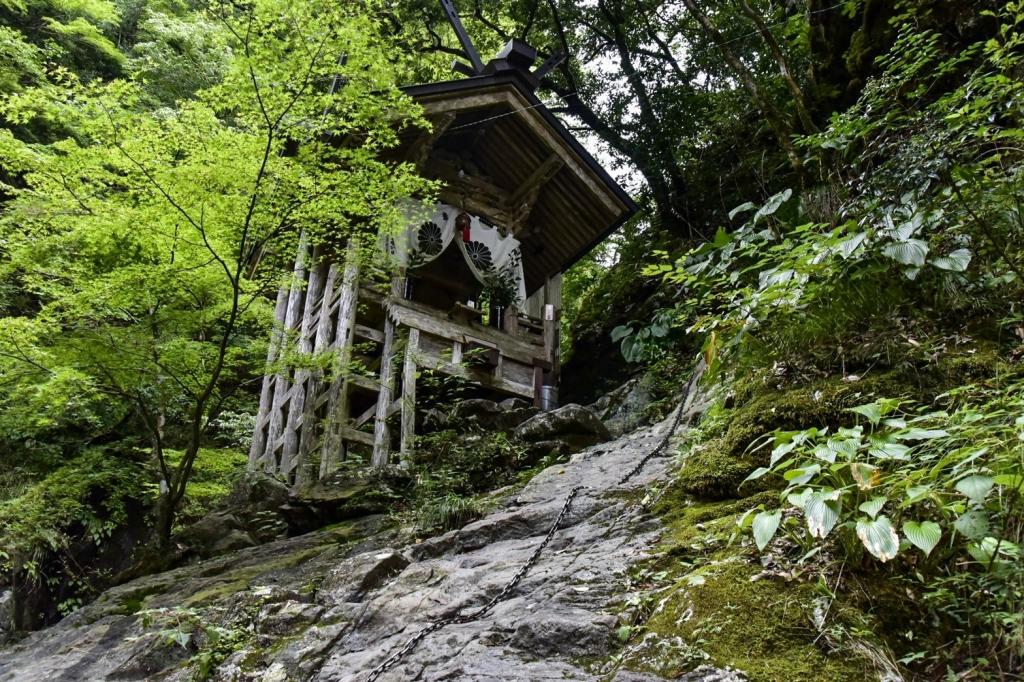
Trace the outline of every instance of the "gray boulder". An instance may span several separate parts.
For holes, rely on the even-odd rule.
[[[517,399],[510,399],[497,403],[493,401],[482,399],[467,399],[459,403],[454,409],[448,423],[458,423],[475,425],[487,431],[509,431],[538,413],[540,411],[525,401]]]
[[[588,408],[575,404],[569,404],[553,411],[538,414],[518,426],[513,433],[515,437],[525,442],[534,443],[545,441],[557,441],[565,444],[568,451],[573,452],[610,440],[612,436],[607,428],[593,411]]]
[[[15,610],[14,595],[13,591],[9,589],[0,591],[0,642],[6,636],[14,632],[16,628],[15,619]]]
[[[649,374],[642,377],[631,379],[612,391],[604,395],[592,404],[588,405],[605,425],[613,436],[617,437],[638,427],[647,421],[646,409],[653,400],[651,388],[652,378]]]

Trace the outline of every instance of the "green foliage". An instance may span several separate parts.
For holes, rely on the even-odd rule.
[[[219,416],[264,359],[271,312],[265,295],[281,285],[274,266],[290,260],[300,237],[334,246],[358,232],[370,243],[376,232],[392,229],[398,220],[397,199],[431,188],[410,166],[381,162],[378,153],[396,144],[403,129],[422,124],[417,107],[399,91],[392,49],[374,15],[360,7],[266,0],[239,10],[224,6],[183,26],[151,14],[139,31],[160,33],[161,46],[178,45],[182,60],[205,60],[210,70],[186,82],[167,53],[140,43],[129,80],[87,83],[66,69],[52,69],[45,81],[0,98],[0,116],[15,130],[58,124],[66,131],[51,143],[36,143],[0,129],[5,172],[18,179],[4,188],[9,197],[0,226],[4,247],[0,274],[27,302],[0,319],[0,371],[12,379],[9,400],[0,406],[0,433],[15,441],[74,429],[93,437],[128,427],[152,442],[164,482],[158,522],[166,539],[172,514],[185,495],[193,463]],[[79,3],[73,9],[106,21],[117,18],[93,3]],[[180,449],[185,455],[172,464],[164,449]],[[336,77],[345,87],[321,87]],[[343,136],[359,143],[337,144]]]
[[[143,610],[138,615],[140,624],[147,633],[161,641],[165,647],[183,649],[192,654],[188,660],[192,679],[197,682],[209,679],[215,668],[230,655],[252,641],[255,634],[249,629],[219,625],[211,620],[211,614],[204,610],[194,608],[175,607]]]
[[[223,449],[201,448],[196,456],[183,504],[178,516],[177,525],[182,526],[195,521],[213,509],[229,495],[235,482],[244,475],[248,459],[247,455],[232,449]],[[177,466],[185,454],[179,450],[167,450],[168,465]]]
[[[60,467],[16,497],[0,502],[0,569],[24,571],[32,578],[41,578],[37,571],[43,561],[54,554],[64,555],[70,544],[84,537],[98,547],[107,541],[115,530],[126,522],[130,504],[145,497],[144,489],[146,478],[143,466],[133,458],[112,450],[94,448]]]
[[[482,433],[461,435],[455,431],[445,430],[419,437],[412,466],[415,482],[412,503],[419,528],[423,531],[444,531],[459,527],[479,516],[481,508],[474,496],[512,482],[520,471],[532,464],[525,449],[503,433]]]
[[[826,539],[843,561],[857,563],[869,555],[881,562],[902,560],[922,584],[925,602],[931,605],[937,618],[947,623],[957,648],[1008,666],[1021,659],[1020,618],[1012,616],[1024,607],[1021,593],[1021,547],[1024,540],[1024,385],[1013,383],[998,389],[964,386],[941,397],[947,408],[939,411],[911,407],[898,400],[884,399],[851,408],[862,422],[851,428],[814,428],[797,431],[777,431],[760,446],[772,448],[769,464],[754,471],[747,480],[771,476],[785,480],[779,502],[800,513],[786,516],[780,525],[780,511],[751,511],[739,521],[741,528],[751,528],[758,548],[764,550],[778,528],[806,550]],[[986,629],[973,632],[964,625],[974,618],[986,621]],[[928,656],[932,665],[946,662],[947,655]]]
[[[897,363],[901,355],[920,352],[922,336],[942,335],[941,325],[969,315],[982,320],[1010,309],[1023,284],[1021,258],[1024,237],[1018,204],[1023,190],[1018,150],[1011,141],[1021,136],[1022,93],[1019,80],[1012,77],[1024,64],[1020,51],[1021,27],[1012,2],[1000,16],[1000,38],[970,45],[950,53],[939,34],[919,30],[912,20],[900,25],[900,35],[855,107],[835,116],[826,132],[802,139],[802,147],[823,162],[840,154],[846,157],[820,191],[831,196],[839,211],[821,216],[814,192],[781,191],[760,207],[748,202],[730,213],[730,221],[750,216],[736,228],[719,230],[714,239],[673,260],[667,253],[646,272],[686,292],[675,308],[691,332],[703,335],[706,358],[715,367],[722,360],[762,364],[801,356],[827,368]],[[902,106],[907,98],[915,98],[919,106]]]

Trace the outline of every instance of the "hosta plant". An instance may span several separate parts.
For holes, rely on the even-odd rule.
[[[745,482],[777,475],[785,482],[778,509],[753,509],[739,521],[741,528],[750,530],[758,548],[762,551],[781,530],[809,549],[837,534],[848,555],[859,551],[858,546],[883,563],[905,553],[918,553],[921,561],[960,554],[989,571],[1020,562],[1020,500],[1024,479],[1024,405],[1019,386],[988,396],[988,402],[961,401],[965,396],[986,397],[970,388],[943,397],[952,402],[951,411],[924,411],[908,408],[896,399],[883,399],[853,408],[857,424],[848,428],[814,428],[798,431],[776,431],[755,444],[755,448],[772,447],[768,465],[752,472]],[[784,514],[787,507],[798,513]]]

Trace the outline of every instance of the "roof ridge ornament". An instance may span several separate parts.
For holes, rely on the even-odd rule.
[[[463,53],[471,64],[467,64],[457,59],[453,61],[452,69],[469,77],[511,72],[520,76],[529,86],[531,90],[536,90],[544,77],[564,61],[566,55],[558,51],[548,57],[541,65],[532,71],[531,69],[538,55],[537,50],[522,40],[515,38],[510,39],[497,55],[485,65],[482,61],[459,16],[454,4],[454,0],[441,0],[441,5],[447,19],[453,28],[462,46]]]

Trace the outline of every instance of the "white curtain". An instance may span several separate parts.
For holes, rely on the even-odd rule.
[[[383,246],[399,266],[412,269],[427,264],[441,255],[454,239],[474,277],[483,285],[493,285],[497,279],[505,283],[515,292],[515,303],[522,303],[526,297],[520,242],[511,236],[502,236],[501,231],[491,226],[476,216],[471,216],[470,240],[464,243],[461,233],[456,233],[455,222],[462,209],[439,202],[432,211],[424,211],[422,204],[410,200],[403,209],[409,228],[396,236],[385,236]]]

